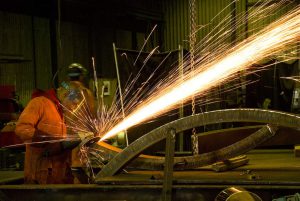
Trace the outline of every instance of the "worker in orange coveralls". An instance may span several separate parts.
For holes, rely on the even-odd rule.
[[[68,141],[66,133],[66,126],[65,126],[61,107],[55,91],[52,89],[45,92],[40,90],[33,93],[32,98],[20,116],[16,126],[15,132],[26,144],[24,175],[25,183],[36,184],[63,184],[73,183],[73,177],[70,166],[71,162],[71,149],[77,146],[80,142],[77,140]]]

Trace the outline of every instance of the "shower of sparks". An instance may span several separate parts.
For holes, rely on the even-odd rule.
[[[95,177],[95,173],[93,167],[103,167],[104,165],[103,161],[105,161],[105,158],[102,156],[105,155],[102,150],[95,149],[90,147],[82,146],[81,145],[78,155],[80,162],[85,168],[85,172],[88,177],[88,183],[91,183],[92,181]]]
[[[98,125],[99,127],[99,124],[95,118],[92,115],[89,104],[83,92],[81,92],[79,98],[79,103],[74,105],[76,106],[72,109],[67,105],[61,104],[64,110],[64,118],[65,118],[68,131],[68,138],[72,137],[73,136],[77,136],[78,138],[77,134],[80,133],[88,135],[91,133],[97,133],[99,130]]]
[[[296,82],[300,83],[300,76],[292,76],[290,77],[281,77],[281,79],[291,80]]]
[[[191,74],[186,75],[184,81],[174,81],[170,82],[168,87],[157,92],[142,103],[123,120],[102,136],[101,140],[109,138],[124,130],[161,114],[173,108],[182,101],[187,100],[191,95],[204,93],[212,87],[218,85],[233,76],[240,71],[248,69],[253,65],[257,63],[263,59],[275,54],[281,52],[290,46],[292,46],[299,42],[300,32],[300,10],[298,6],[296,8],[278,20],[268,26],[257,34],[251,36],[245,40],[229,49],[223,49],[223,54],[203,66],[200,56],[195,55],[195,75],[191,77]]]
[[[140,57],[141,52],[144,48],[147,43],[147,42],[150,38],[150,37],[154,31],[156,29],[157,25],[155,25],[148,36],[145,40],[145,41],[141,49],[141,50],[138,55],[134,63],[135,66],[138,59],[139,55]]]
[[[230,22],[231,14],[225,17],[195,48],[195,68],[194,77],[188,69],[190,64],[188,56],[184,58],[184,78],[180,77],[176,67],[166,76],[162,79],[156,79],[157,83],[152,89],[147,88],[146,83],[151,82],[150,78],[156,77],[156,69],[133,95],[131,89],[139,76],[137,74],[124,91],[126,119],[123,118],[118,95],[115,98],[115,102],[112,107],[105,106],[102,102],[101,109],[97,113],[97,118],[93,117],[86,100],[84,97],[76,111],[68,109],[62,104],[66,113],[64,114],[68,130],[68,134],[63,140],[60,135],[53,136],[54,140],[46,140],[39,142],[26,143],[24,144],[47,143],[53,143],[68,140],[78,139],[77,133],[93,133],[97,136],[100,135],[102,140],[109,138],[120,132],[140,123],[148,121],[161,114],[172,109],[176,106],[189,99],[191,95],[202,96],[213,88],[225,82],[236,78],[239,71],[248,69],[263,59],[275,55],[282,55],[283,51],[292,47],[296,47],[292,53],[293,59],[297,58],[297,42],[299,42],[300,32],[300,10],[298,7],[263,30],[232,47],[228,40],[231,36],[230,28],[232,25]],[[253,23],[265,19],[267,15],[271,15],[284,7],[279,4],[266,6],[248,14],[248,20],[252,19]],[[89,167],[92,162],[87,158],[92,154],[98,160],[98,164],[102,163],[101,154],[103,153],[90,149],[81,149],[82,154],[85,158],[81,158],[83,164]],[[159,47],[155,47],[150,53],[143,63],[141,69],[144,67],[152,55]],[[241,28],[245,25],[243,21],[237,21],[237,29]],[[208,98],[201,103],[211,103],[217,100]],[[233,90],[239,86],[235,85],[225,90]],[[257,68],[249,72],[245,71],[244,76],[257,70]],[[288,78],[299,82],[299,77]],[[158,67],[163,66],[164,59]],[[256,30],[249,30],[249,32],[256,32]],[[244,19],[244,16],[239,16],[240,19]],[[50,136],[44,136],[45,139]],[[283,58],[287,60],[291,58]],[[133,62],[136,64],[137,60]],[[170,55],[168,54],[165,59]]]

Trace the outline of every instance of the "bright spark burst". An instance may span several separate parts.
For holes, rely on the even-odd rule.
[[[300,76],[293,76],[291,77],[281,77],[281,79],[291,80],[296,82],[300,83]]]
[[[187,100],[192,94],[201,94],[205,92],[209,89],[223,82],[238,72],[249,68],[263,59],[270,56],[283,51],[285,49],[290,45],[294,45],[299,41],[300,33],[300,10],[298,6],[293,11],[268,26],[257,34],[250,37],[226,51],[214,61],[203,66],[199,66],[201,62],[195,65],[195,76],[187,75],[184,82],[176,81],[168,87],[156,93],[156,95],[146,100],[133,111],[123,120],[102,136],[101,140],[109,138],[120,132],[171,109],[182,101]]]

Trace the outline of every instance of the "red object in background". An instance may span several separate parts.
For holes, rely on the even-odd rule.
[[[5,98],[3,99],[10,98],[16,98],[14,97],[15,93],[15,86],[13,85],[0,85],[0,98]]]
[[[2,147],[16,145],[22,144],[22,141],[18,138],[20,137],[16,136],[14,132],[1,132],[0,135],[0,148]]]
[[[14,132],[15,128],[15,123],[10,122],[1,130],[0,135],[0,147],[2,147],[12,145],[21,144],[22,142],[18,136],[14,134],[16,133]]]
[[[16,109],[14,103],[16,101],[13,101],[15,97],[15,86],[13,85],[0,85],[0,113],[14,113]],[[1,119],[2,121],[2,118]]]
[[[16,121],[19,115],[19,106],[14,98],[15,98],[15,86],[13,85],[0,85],[0,119],[1,123],[8,123],[2,129],[0,126],[0,147],[1,147],[18,144],[22,143],[22,141],[16,136],[14,131],[15,129],[15,124],[10,122],[12,121]]]

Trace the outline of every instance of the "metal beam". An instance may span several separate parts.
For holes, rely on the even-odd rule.
[[[175,136],[176,132],[174,129],[170,129],[167,133],[166,140],[165,159],[164,175],[163,188],[162,197],[162,201],[171,201],[172,199],[172,194],[173,174],[173,164],[174,160],[175,144]]]
[[[208,112],[186,117],[169,123],[158,128],[143,136],[135,141],[129,146],[123,150],[111,150],[109,145],[101,144],[103,145],[96,147],[108,156],[104,156],[109,160],[112,159],[99,173],[96,178],[96,180],[104,176],[113,175],[121,168],[130,162],[130,167],[136,167],[156,170],[159,169],[163,169],[164,157],[150,156],[144,155],[138,158],[136,158],[143,150],[158,142],[166,137],[165,133],[171,128],[175,128],[177,133],[179,133],[190,128],[210,124],[229,122],[249,122],[266,123],[270,122],[275,123],[280,126],[295,128],[299,128],[300,124],[300,118],[298,115],[277,111],[257,109],[229,109],[225,110],[221,110]],[[213,163],[218,158],[213,158],[214,160],[210,158],[216,154],[216,152],[209,152],[211,153],[194,156],[178,157],[174,157],[174,164],[177,164],[176,168],[182,169],[187,168],[193,168]],[[266,127],[249,136],[249,138],[244,140],[243,151],[250,150],[262,142],[261,140],[267,136],[270,137],[274,134],[269,132],[271,127]],[[233,149],[227,146],[227,150],[220,150],[222,151],[227,151],[227,155],[223,152],[223,157],[234,157],[235,153],[230,153]],[[257,141],[253,144],[252,142],[253,134]],[[243,154],[241,153],[234,152],[237,154]]]

